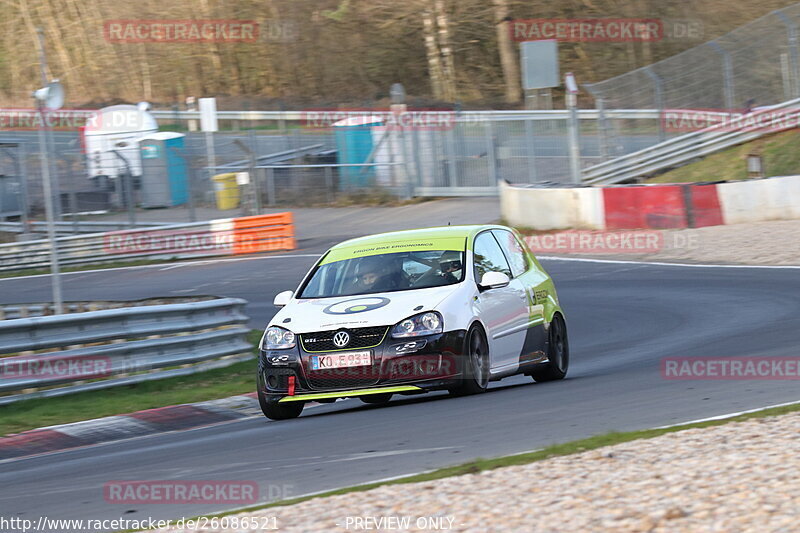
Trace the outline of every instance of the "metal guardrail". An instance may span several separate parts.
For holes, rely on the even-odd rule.
[[[30,398],[61,395],[188,374],[206,369],[210,366],[224,366],[252,357],[252,347],[245,337],[250,331],[246,324],[248,318],[243,312],[246,300],[226,298],[197,302],[146,306],[0,321],[0,393],[14,393],[0,397],[0,405]]]
[[[295,249],[294,230],[290,213],[275,214],[154,227],[146,230],[127,230],[56,238],[60,263],[64,266],[145,258],[153,259],[194,258]],[[48,267],[50,263],[50,245],[48,240],[34,240],[12,243],[0,244],[0,271],[8,271]]]
[[[463,122],[497,120],[566,120],[569,116],[569,110],[499,110],[477,111],[415,111],[411,108],[410,113],[449,115],[455,114],[455,122]],[[217,111],[218,120],[249,121],[283,121],[292,122],[313,121],[313,113],[322,114],[326,112],[339,115],[357,116],[371,114],[370,110],[350,111],[339,111],[333,109],[326,111],[315,110],[303,111]],[[605,111],[604,116],[608,119],[660,119],[661,113],[656,109],[618,109]],[[149,112],[158,119],[200,120],[200,111],[188,111],[157,110]],[[595,109],[578,110],[579,118],[583,120],[596,120],[601,116],[601,112]],[[375,110],[375,112],[383,112],[386,110]]]
[[[785,120],[783,125],[776,125],[766,128],[742,128],[731,131],[729,125],[723,124],[682,135],[646,148],[582,170],[583,183],[591,185],[607,185],[620,183],[649,175],[655,172],[684,164],[696,158],[703,157],[729,147],[744,143],[764,136],[795,127],[796,121]],[[764,114],[772,114],[776,111],[784,110],[800,104],[800,99],[794,99],[766,109],[751,112],[754,117]]]
[[[131,229],[131,222],[123,221],[54,221],[56,232],[60,234],[77,233],[95,233]],[[0,221],[0,231],[12,233],[23,233],[26,229],[21,222]],[[34,221],[29,223],[28,231],[36,233],[46,233],[47,229],[46,222]],[[134,227],[141,228],[150,228],[163,226],[163,223],[153,222],[137,222]]]

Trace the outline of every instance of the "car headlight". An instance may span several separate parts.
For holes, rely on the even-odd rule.
[[[294,333],[288,330],[275,326],[267,328],[263,337],[261,348],[264,350],[288,349],[296,347],[296,337]]]
[[[436,312],[425,312],[406,319],[394,326],[391,334],[393,338],[405,338],[442,333],[443,329],[443,321],[441,315]]]

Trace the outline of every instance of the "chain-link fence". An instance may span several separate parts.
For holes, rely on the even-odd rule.
[[[796,4],[765,16],[713,40],[656,63],[601,82],[585,85],[600,106],[606,109],[743,109],[774,104],[800,97],[800,57],[798,53],[798,27],[800,23],[800,4]]]
[[[564,111],[542,112],[497,112],[453,117],[438,127],[393,127],[378,123],[360,128],[310,127],[301,120],[283,121],[280,127],[262,122],[240,123],[215,133],[187,132],[188,120],[175,118],[174,128],[183,131],[178,135],[161,131],[158,135],[181,137],[180,146],[169,149],[185,166],[181,201],[154,202],[152,198],[170,194],[168,172],[150,165],[144,142],[117,142],[99,151],[87,146],[86,136],[77,131],[51,131],[49,158],[54,201],[61,220],[68,221],[100,216],[102,212],[118,212],[133,225],[139,220],[154,220],[141,215],[141,209],[156,206],[174,208],[170,221],[198,220],[195,209],[208,208],[240,214],[272,206],[307,206],[344,204],[356,202],[378,203],[415,196],[495,195],[499,178],[517,183],[566,182],[570,180],[568,114]],[[647,126],[656,117],[639,114],[625,120],[626,130],[612,136],[595,111],[583,110],[579,122],[582,167],[587,167],[619,153],[627,153],[657,142],[657,132]],[[44,212],[41,155],[37,131],[7,132],[19,142],[19,163],[6,154],[6,175],[24,175],[28,199],[20,199],[35,220]],[[218,203],[226,181],[215,176],[246,172],[252,185],[235,184],[237,197],[235,207]],[[624,122],[611,112],[618,125]]]

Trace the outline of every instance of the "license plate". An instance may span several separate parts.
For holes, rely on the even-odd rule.
[[[368,366],[372,364],[371,351],[361,351],[359,352],[342,352],[323,355],[315,355],[311,356],[311,370],[320,370],[364,366]]]

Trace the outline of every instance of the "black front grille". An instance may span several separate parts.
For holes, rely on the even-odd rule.
[[[324,372],[308,372],[307,379],[310,386],[315,389],[322,390],[329,389],[333,390],[342,389],[350,389],[378,384],[378,376],[356,376],[340,375],[330,371]]]
[[[335,330],[304,334],[300,336],[304,350],[311,352],[321,352],[345,349],[344,350],[374,347],[382,341],[388,329],[387,325],[386,326],[371,327],[347,329],[345,328]],[[350,340],[349,344],[343,347],[338,347],[333,344],[333,337],[339,331],[346,331],[350,336]]]

